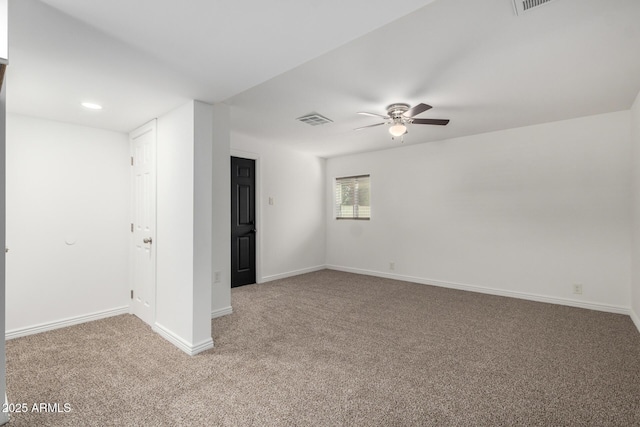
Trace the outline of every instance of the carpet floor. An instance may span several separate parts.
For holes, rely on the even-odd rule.
[[[10,426],[572,426],[640,426],[640,334],[628,316],[507,298],[325,270],[259,285],[232,289],[233,314],[212,321],[215,348],[190,358],[132,315],[124,315],[7,341],[7,400],[13,405]]]

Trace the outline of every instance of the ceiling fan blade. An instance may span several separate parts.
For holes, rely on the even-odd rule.
[[[367,128],[374,127],[386,124],[384,123],[378,123],[376,124],[370,125],[357,128],[353,129],[356,130],[361,130]]]
[[[404,111],[403,116],[409,118],[409,117],[413,117],[422,113],[432,108],[432,106],[422,103],[420,103],[411,108],[405,112]]]
[[[365,115],[369,116],[378,117],[384,119],[390,119],[390,117],[388,116],[383,115],[374,113],[364,112],[358,112],[357,114]]]
[[[450,120],[446,119],[412,119],[411,123],[414,124],[418,124],[437,125],[446,125],[448,124]]]

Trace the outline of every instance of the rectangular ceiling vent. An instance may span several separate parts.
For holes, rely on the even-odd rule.
[[[312,126],[316,126],[321,125],[332,122],[333,121],[317,113],[312,113],[301,117],[298,117],[296,120],[303,122]]]
[[[551,2],[554,0],[513,0],[514,7],[516,15],[520,15],[530,11],[535,8]]]

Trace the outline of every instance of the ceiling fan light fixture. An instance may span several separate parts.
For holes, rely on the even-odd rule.
[[[379,117],[386,121],[357,128],[353,130],[358,130],[385,125],[390,125],[388,129],[393,139],[400,137],[408,133],[407,124],[432,125],[439,125],[443,126],[449,123],[449,119],[438,119],[416,118],[416,116],[432,108],[429,104],[420,103],[411,108],[408,104],[400,103],[392,104],[387,107],[387,115],[378,114],[376,113],[361,112],[357,113],[370,116]]]
[[[392,126],[389,129],[390,134],[394,137],[399,137],[403,135],[407,132],[407,129],[405,125],[401,123],[397,123]]]

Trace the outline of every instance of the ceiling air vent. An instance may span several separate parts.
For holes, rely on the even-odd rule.
[[[552,2],[554,0],[513,0],[514,7],[516,15],[520,15],[530,11],[530,10],[548,3]]]
[[[296,120],[303,122],[312,126],[316,126],[321,125],[332,122],[333,121],[317,113],[312,113],[301,117],[298,117]]]

